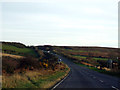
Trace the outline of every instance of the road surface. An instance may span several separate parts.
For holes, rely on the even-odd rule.
[[[62,59],[62,61],[66,63],[69,66],[71,70],[67,78],[60,83],[55,86],[57,88],[109,88],[109,89],[111,88],[113,90],[119,90],[120,88],[120,78],[114,77],[107,75],[99,73],[95,71],[89,69],[85,67],[81,67],[81,66],[75,64],[69,60],[60,56],[57,56]]]

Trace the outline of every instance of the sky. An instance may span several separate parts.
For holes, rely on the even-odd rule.
[[[23,43],[27,45],[49,45],[70,46],[91,46],[112,47],[118,47],[118,0],[39,0],[19,1],[19,0],[15,2],[14,0],[10,1],[7,0],[3,2],[1,0],[0,5],[1,18],[2,22],[0,22],[2,30],[0,31],[1,33],[1,41],[10,41],[19,42]]]

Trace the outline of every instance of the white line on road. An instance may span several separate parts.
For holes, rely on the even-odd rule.
[[[53,90],[63,82],[69,75],[69,72],[68,75],[57,84],[50,90]]]
[[[111,87],[117,90],[119,90],[119,89],[113,86]]]
[[[102,82],[104,81],[100,80],[98,81]]]

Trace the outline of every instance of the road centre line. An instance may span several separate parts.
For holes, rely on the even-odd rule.
[[[104,81],[100,80],[98,81],[102,82]]]

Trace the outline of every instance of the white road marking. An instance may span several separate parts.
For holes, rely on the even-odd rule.
[[[69,75],[69,73],[66,77],[53,87],[51,90],[53,90],[63,82]]]
[[[119,89],[113,86],[111,87],[117,90],[119,90]]]
[[[102,82],[104,81],[100,80],[98,81]]]

